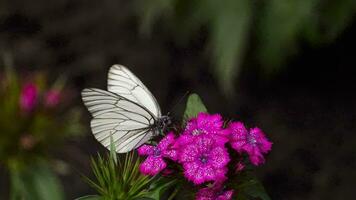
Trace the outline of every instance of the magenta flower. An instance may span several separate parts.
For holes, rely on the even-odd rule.
[[[20,96],[20,102],[19,100],[21,110],[25,112],[30,112],[33,110],[37,103],[38,95],[38,90],[37,86],[33,83],[26,83],[22,88]]]
[[[257,128],[253,128],[248,131],[245,127],[243,123],[239,122],[234,122],[229,125],[228,129],[230,130],[230,142],[233,149],[240,153],[247,153],[252,164],[257,165],[263,164],[265,160],[263,154],[267,153],[271,150],[272,142],[269,141],[264,134],[261,129]]]
[[[214,136],[214,138],[219,145],[224,145],[227,141],[228,143],[228,135],[229,133],[227,131],[223,130],[223,122],[222,117],[218,114],[210,114],[202,112],[198,114],[196,118],[192,118],[188,121],[184,131],[181,136],[177,139],[176,147],[179,148],[179,146],[184,146],[183,147],[188,143],[194,139],[191,138],[201,135],[210,135]]]
[[[226,165],[230,160],[227,150],[224,146],[218,145],[213,137],[208,135],[201,135],[191,139],[193,140],[190,143],[180,149],[179,154],[179,162],[182,163],[184,170],[184,176],[195,184],[199,184],[203,183],[207,181],[218,181],[225,180],[225,175],[227,171]]]
[[[161,171],[166,168],[167,165],[163,158],[168,158],[172,160],[177,160],[177,151],[171,148],[172,144],[175,142],[174,135],[173,133],[168,133],[159,143],[157,146],[146,145],[142,145],[138,150],[138,154],[142,156],[147,155],[148,156],[144,162],[140,164],[140,172],[147,175],[155,175]]]
[[[233,195],[233,190],[224,191],[221,187],[208,187],[206,188],[200,189],[196,195],[196,200],[231,200]]]
[[[222,130],[223,122],[222,117],[218,114],[214,114],[210,115],[210,114],[202,112],[198,114],[196,118],[193,118],[189,120],[183,134],[197,135],[204,134],[214,134],[218,133]]]
[[[44,105],[47,107],[52,108],[58,105],[60,101],[61,96],[61,92],[58,90],[53,89],[48,91],[47,91],[44,97]]]

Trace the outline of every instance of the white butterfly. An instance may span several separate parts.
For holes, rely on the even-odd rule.
[[[158,135],[170,122],[169,117],[161,115],[160,108],[155,98],[140,80],[130,71],[125,67],[121,65],[113,65],[110,69],[108,75],[108,91],[94,88],[87,88],[82,91],[82,98],[84,103],[93,117],[91,121],[91,129],[96,139],[107,148],[110,148],[111,137],[117,153],[123,153],[128,152],[144,144],[154,136]]]

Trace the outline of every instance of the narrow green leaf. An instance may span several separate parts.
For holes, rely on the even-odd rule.
[[[88,195],[86,196],[85,196],[75,199],[76,200],[102,200],[102,197],[97,195]]]
[[[197,94],[193,93],[188,98],[185,111],[184,114],[184,119],[188,119],[194,117],[196,117],[199,112],[207,112],[207,109],[204,104],[200,98]]]
[[[145,195],[146,198],[150,198],[156,200],[160,200],[167,190],[173,186],[176,182],[176,180],[171,180],[162,178],[161,177],[153,187],[154,189],[150,191],[151,192],[147,195]]]
[[[115,162],[113,163],[117,164],[117,159],[116,148],[113,141],[112,135],[110,135],[110,158]]]

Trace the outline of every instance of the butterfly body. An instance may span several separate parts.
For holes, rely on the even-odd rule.
[[[109,69],[108,80],[108,91],[94,88],[87,88],[82,91],[82,98],[84,103],[93,117],[91,121],[91,127],[93,134],[98,141],[106,147],[110,148],[111,137],[117,153],[124,153],[132,150],[140,146],[148,141],[153,137],[158,135],[164,131],[170,122],[169,116],[162,116],[159,105],[154,97],[151,93],[135,75],[125,67],[121,65],[114,65]]]
[[[168,126],[172,124],[171,119],[169,116],[165,115],[163,116],[162,116],[156,120],[155,124],[152,126],[155,127],[159,132],[164,131],[168,128]],[[155,135],[155,136],[159,136],[157,135],[159,134]]]

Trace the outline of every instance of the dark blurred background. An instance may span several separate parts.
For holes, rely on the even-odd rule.
[[[271,139],[274,145],[265,165],[258,169],[259,175],[272,199],[306,200],[353,199],[356,186],[356,79],[355,54],[356,38],[355,1],[294,1],[290,0],[252,1],[215,1],[216,8],[213,0],[207,1],[207,9],[198,1],[135,1],[113,0],[96,1],[88,0],[25,1],[17,0],[0,0],[0,51],[3,64],[10,55],[13,66],[23,73],[33,70],[48,70],[53,77],[64,74],[68,77],[68,82],[77,92],[76,104],[81,105],[79,91],[85,87],[106,88],[107,72],[112,64],[118,63],[128,66],[147,86],[157,98],[164,112],[168,112],[187,91],[199,93],[212,114],[218,112],[229,118],[244,120],[251,126],[260,126]],[[85,137],[67,142],[64,148],[53,153],[67,162],[69,170],[60,176],[68,200],[93,192],[80,176],[90,174],[89,158],[102,148],[95,140],[88,129]],[[0,196],[7,200],[8,180],[6,171],[1,169]],[[176,117],[180,116],[185,104],[181,103],[173,112]],[[89,129],[89,114],[82,105],[85,118],[84,122]]]

